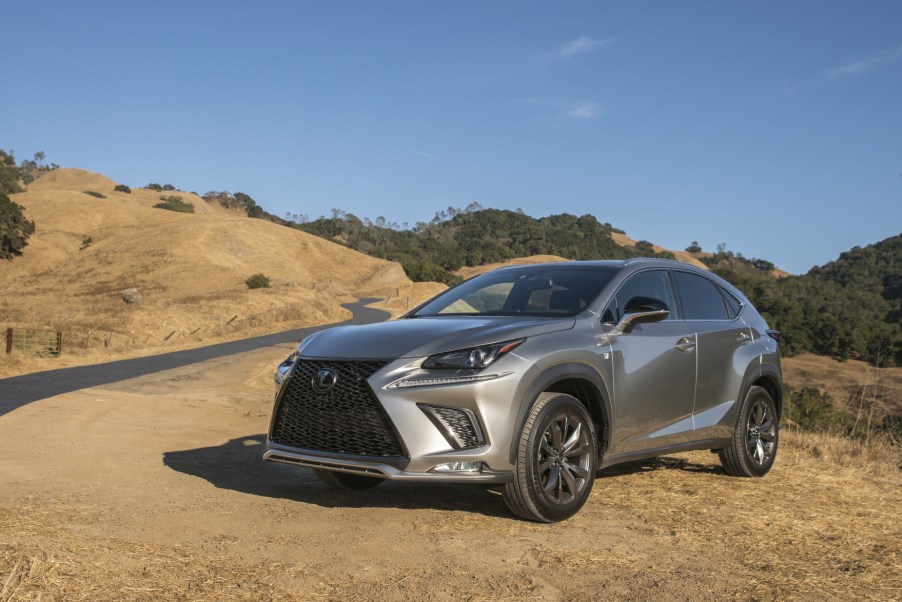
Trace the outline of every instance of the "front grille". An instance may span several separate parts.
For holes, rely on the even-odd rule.
[[[315,360],[300,360],[289,378],[277,409],[269,439],[276,444],[307,450],[363,456],[390,457],[403,457],[405,454],[389,419],[365,380],[384,366],[387,362],[370,362]],[[331,370],[336,376],[334,386],[326,392],[318,392],[313,385],[314,377],[322,370]]]

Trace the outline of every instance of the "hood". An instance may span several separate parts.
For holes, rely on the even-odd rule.
[[[410,318],[366,325],[337,327],[318,332],[306,338],[301,346],[301,355],[306,357],[325,358],[373,359],[391,359],[405,357],[421,357],[481,345],[564,330],[571,329],[576,321],[572,318],[536,318],[450,316]]]

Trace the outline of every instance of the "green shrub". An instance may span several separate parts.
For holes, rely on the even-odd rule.
[[[15,255],[21,255],[23,249],[27,244],[27,239],[35,230],[34,222],[25,219],[21,206],[11,200],[4,194],[0,193],[0,259],[11,259]]]
[[[246,284],[249,289],[268,288],[270,287],[270,279],[262,273],[258,273],[253,275],[246,280]]]
[[[119,184],[115,186],[114,191],[127,193],[131,194],[131,190],[129,186],[123,184]]]
[[[82,192],[84,193],[94,197],[104,199],[102,198],[107,198],[106,196],[99,192],[90,190],[86,190]]]
[[[161,196],[160,198],[162,202],[154,205],[155,208],[159,208],[171,211],[189,213],[194,213],[194,208],[193,204],[184,202],[181,196],[172,195],[170,196]]]
[[[79,249],[80,251],[84,250],[90,246],[92,242],[93,242],[92,237],[88,236],[89,237],[84,237],[82,243],[81,247]]]
[[[144,187],[148,189],[154,190],[158,192],[162,192],[163,188],[160,184],[156,183],[150,183]]]

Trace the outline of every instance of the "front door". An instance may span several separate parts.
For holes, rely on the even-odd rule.
[[[632,297],[649,297],[664,302],[671,312],[669,318],[659,322],[640,324],[629,334],[615,332],[609,336],[613,363],[613,374],[615,438],[610,444],[612,457],[661,448],[684,442],[692,437],[692,417],[696,378],[696,341],[694,333],[687,333],[686,323],[678,319],[676,303],[668,270],[647,270],[633,275],[620,288],[603,315],[603,322],[615,323],[623,317],[623,311]]]

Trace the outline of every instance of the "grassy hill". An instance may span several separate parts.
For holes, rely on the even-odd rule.
[[[52,328],[64,332],[65,357],[140,353],[152,348],[198,345],[205,341],[342,320],[348,315],[338,304],[360,297],[374,296],[388,299],[386,307],[395,313],[443,288],[435,283],[412,283],[398,264],[368,256],[309,234],[245,215],[190,193],[134,189],[130,193],[115,191],[116,183],[103,176],[78,169],[57,169],[30,183],[27,192],[10,195],[37,226],[23,255],[1,265],[0,274],[0,322],[4,327]],[[177,196],[193,206],[194,214],[155,209],[162,196]],[[270,277],[271,287],[250,291],[244,281],[257,272]],[[136,287],[143,298],[139,303],[126,304],[121,291]]]

